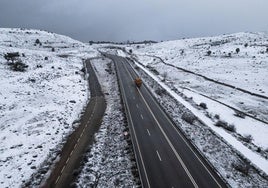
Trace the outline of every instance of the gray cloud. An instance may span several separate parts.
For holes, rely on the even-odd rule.
[[[152,39],[153,40],[165,40],[176,39],[186,37],[211,36],[211,35],[244,31],[268,31],[268,14],[267,10],[268,4],[268,0],[223,0],[202,0],[204,1],[191,0],[93,0],[0,0],[0,27],[17,27],[41,29],[47,30],[67,35],[82,41],[97,40],[110,40],[115,41],[138,40]]]

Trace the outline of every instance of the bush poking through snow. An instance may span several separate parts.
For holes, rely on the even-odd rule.
[[[229,124],[228,123],[222,120],[221,120],[217,121],[217,123],[215,125],[215,126],[220,127],[225,127]]]
[[[40,40],[38,39],[36,39],[35,43],[38,44],[40,44]]]
[[[236,48],[236,52],[237,54],[241,51],[240,50],[239,48]]]
[[[219,120],[220,118],[221,117],[217,114],[215,114],[214,118]]]
[[[201,102],[201,103],[198,105],[204,109],[207,109],[207,107],[206,103]]]
[[[235,163],[237,164],[233,164],[233,167],[238,171],[244,174],[244,175],[248,175],[249,170],[250,168],[249,164],[241,163]]]
[[[210,50],[208,51],[207,52],[207,56],[210,56],[212,52]]]
[[[195,117],[192,113],[186,112],[185,111],[182,115],[182,119],[188,123],[191,124],[193,124],[196,119],[197,119],[196,116]]]
[[[26,70],[27,67],[28,69],[28,65],[27,65],[24,63],[23,63],[21,59],[16,59],[14,62],[10,63],[7,64],[9,65],[11,70],[21,72],[25,72]]]
[[[233,132],[237,131],[236,130],[235,126],[233,124],[229,124],[226,122],[222,120],[218,120],[216,124],[215,125],[215,126],[224,128],[226,130]]]
[[[141,69],[136,65],[133,67],[137,70]]]
[[[163,82],[165,82],[167,77],[167,72],[164,72],[162,75],[163,78]]]
[[[166,93],[166,90],[165,89],[157,88],[155,91],[155,93],[160,96],[161,96]]]
[[[232,132],[236,132],[236,129],[234,124],[229,124],[224,128],[227,130]]]
[[[236,116],[244,119],[245,118],[245,114],[242,112],[236,110],[234,116]]]
[[[14,52],[12,53],[8,53],[4,55],[4,58],[8,61],[10,61],[11,59],[12,62],[16,60],[20,55],[19,52]]]
[[[252,137],[252,136],[248,134],[249,135],[244,135],[242,138],[243,141],[249,143],[251,142],[253,138]]]

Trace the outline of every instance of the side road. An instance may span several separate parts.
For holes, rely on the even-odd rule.
[[[71,134],[63,148],[60,156],[60,160],[56,163],[54,168],[50,175],[50,176],[42,187],[46,188],[55,187],[70,187],[70,184],[74,181],[73,171],[79,167],[82,156],[85,150],[88,146],[93,141],[93,137],[94,133],[98,130],[101,124],[102,118],[106,108],[106,103],[99,83],[94,70],[89,59],[85,61],[86,70],[89,75],[88,79],[90,88],[91,96],[90,100],[83,115],[81,119],[80,126]]]

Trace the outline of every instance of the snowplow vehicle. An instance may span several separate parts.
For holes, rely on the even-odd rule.
[[[140,88],[142,84],[142,82],[141,78],[138,77],[137,79],[136,77],[134,81],[137,87]]]

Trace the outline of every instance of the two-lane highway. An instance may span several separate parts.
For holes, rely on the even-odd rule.
[[[191,144],[174,125],[160,107],[146,87],[142,86],[139,90],[136,86],[133,81],[137,74],[125,58],[113,55],[105,55],[114,61],[116,68],[122,97],[126,111],[129,124],[136,157],[143,187],[171,187],[223,187],[227,187],[218,175],[211,168],[203,158],[196,151]]]

